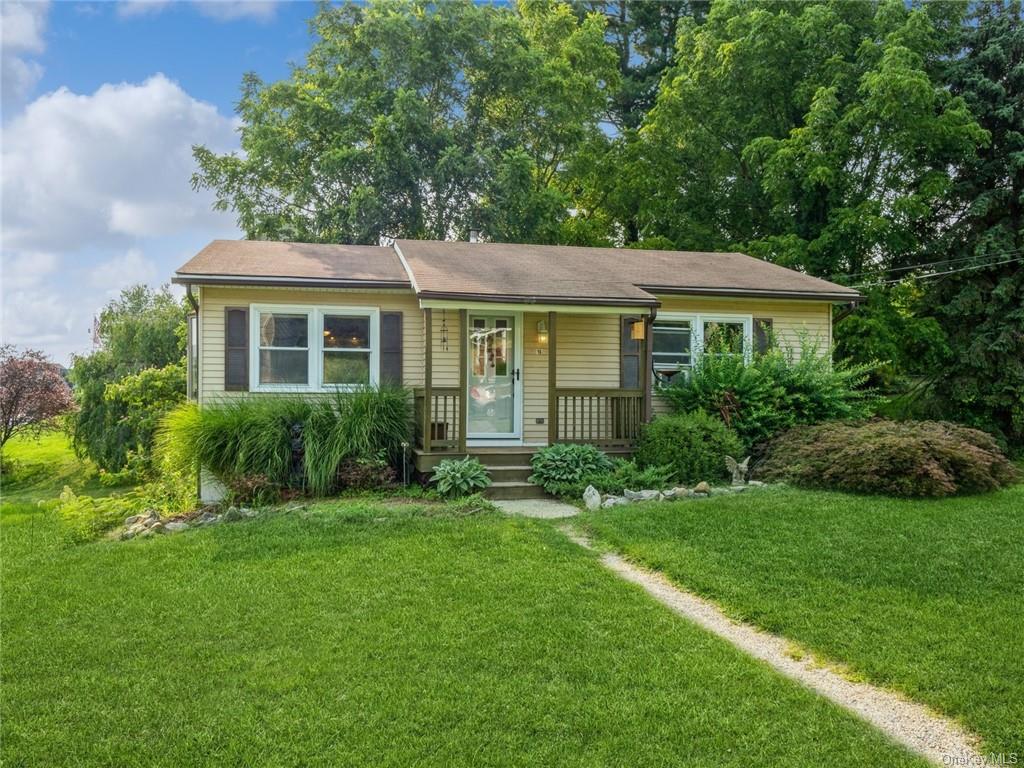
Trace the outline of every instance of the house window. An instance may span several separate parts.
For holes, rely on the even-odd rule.
[[[253,305],[250,309],[252,337],[258,341],[252,347],[250,388],[255,391],[288,391],[309,392],[343,390],[365,385],[375,385],[379,377],[379,313],[375,307],[357,307]]]
[[[371,356],[370,327],[370,317],[365,315],[360,316],[324,314],[322,320],[323,352],[322,385],[368,385],[370,380],[370,360]]]
[[[273,385],[277,384],[292,385],[308,384],[309,352],[308,313],[258,312],[259,364],[259,383]]]
[[[727,355],[744,355],[745,321],[703,320],[703,338],[702,349],[704,354]]]
[[[653,330],[652,362],[656,380],[661,383],[668,383],[681,371],[689,369],[692,363],[691,322],[687,320],[654,323]]]
[[[659,313],[653,327],[652,363],[655,382],[665,386],[678,375],[686,376],[703,354],[724,355],[740,355],[749,360],[752,347],[752,318],[748,316],[730,315],[707,315],[672,313]]]

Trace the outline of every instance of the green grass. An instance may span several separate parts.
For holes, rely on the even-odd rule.
[[[108,496],[123,489],[106,487],[100,483],[98,471],[91,461],[78,459],[71,447],[67,437],[63,432],[48,432],[38,438],[16,437],[8,442],[4,449],[5,458],[14,462],[14,472],[3,477],[0,491],[4,502],[33,502],[37,500],[56,497],[67,484],[78,494],[94,496]]]
[[[661,571],[681,585],[718,602],[730,614],[798,642],[818,654],[843,663],[868,680],[903,691],[911,697],[955,717],[982,736],[991,752],[1024,752],[1024,485],[996,493],[937,501],[912,501],[793,490],[768,490],[706,500],[621,507],[588,515],[583,520],[592,534],[629,557]]]
[[[848,766],[923,765],[863,723],[669,612],[601,567],[594,555],[571,544],[548,524],[492,514],[456,516],[442,503],[348,500],[319,504],[307,510],[152,539],[66,546],[51,513],[20,504],[0,518],[2,565],[3,683],[2,758],[6,765],[444,765],[634,765],[751,766],[831,764]]]

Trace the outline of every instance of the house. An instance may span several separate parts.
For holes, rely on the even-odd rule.
[[[657,386],[690,368],[708,346],[748,356],[771,335],[781,346],[795,347],[803,334],[827,347],[831,342],[833,305],[855,303],[862,297],[854,290],[740,254],[459,242],[397,240],[392,247],[217,240],[177,270],[173,281],[184,285],[195,312],[190,331],[190,395],[201,403],[260,393],[321,393],[389,382],[404,384],[415,392],[415,468],[426,472],[445,456],[475,453],[497,469],[498,493],[525,494],[526,454],[538,446],[565,441],[594,443],[610,450],[629,451],[641,425],[660,409]]]

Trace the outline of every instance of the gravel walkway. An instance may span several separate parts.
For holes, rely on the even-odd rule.
[[[663,575],[635,566],[617,555],[605,553],[600,559],[603,565],[624,579],[638,585],[656,599],[680,615],[725,639],[744,652],[767,663],[786,676],[801,683],[872,724],[894,740],[940,765],[985,765],[984,759],[975,749],[978,740],[951,721],[897,694],[866,683],[852,682],[834,671],[818,666],[810,657],[798,660],[787,654],[788,640],[733,621],[712,603],[673,585]],[[592,548],[590,541],[568,526],[561,529],[571,540],[586,548]]]

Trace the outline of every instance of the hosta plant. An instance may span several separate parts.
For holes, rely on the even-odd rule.
[[[436,466],[433,474],[430,479],[442,495],[452,497],[469,495],[489,486],[491,482],[486,469],[477,459],[470,457],[461,460],[449,459],[443,460]]]
[[[614,467],[613,463],[606,454],[593,446],[582,444],[554,444],[536,452],[531,460],[532,473],[529,481],[542,487],[549,493],[557,493],[560,488],[577,483],[587,476],[609,472]]]

